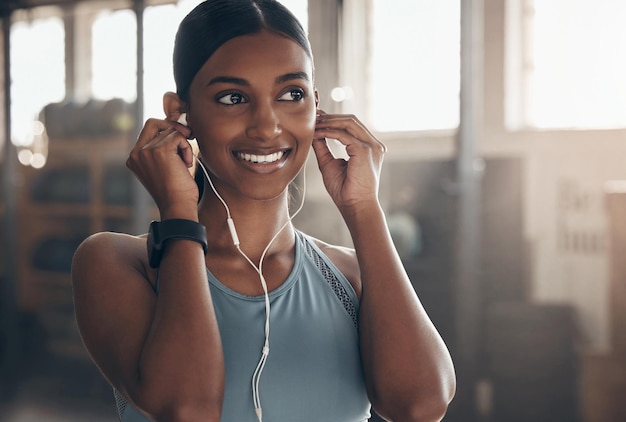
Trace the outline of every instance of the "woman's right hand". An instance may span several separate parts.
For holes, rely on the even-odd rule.
[[[127,160],[126,165],[137,177],[153,198],[160,212],[162,220],[170,218],[182,218],[197,221],[197,206],[199,194],[198,188],[189,170],[194,165],[194,156],[192,147],[187,139],[191,132],[189,128],[175,121],[154,119],[148,119],[145,124]]]

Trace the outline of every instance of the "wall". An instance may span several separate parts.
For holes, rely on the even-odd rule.
[[[510,410],[535,408],[540,397],[545,405],[561,399],[561,410],[576,413],[578,405],[586,421],[602,420],[590,417],[606,407],[607,393],[615,394],[612,388],[601,383],[609,373],[624,370],[622,361],[608,358],[611,347],[608,234],[604,189],[607,180],[626,179],[626,130],[509,130],[505,129],[506,63],[506,0],[484,0],[484,100],[482,137],[476,141],[479,152],[487,164],[483,181],[482,260],[479,268],[482,299],[495,305],[502,300],[526,300],[537,307],[526,307],[530,315],[535,311],[565,310],[564,305],[573,306],[577,329],[562,348],[583,352],[571,368],[568,377],[556,377],[554,385],[541,381],[518,391],[514,387],[491,384],[479,406],[487,415],[494,410],[494,402],[503,402],[503,391],[515,398]],[[381,199],[387,210],[394,211],[402,184],[413,187],[418,196],[427,192],[444,191],[455,192],[454,174],[437,177],[424,187],[424,170],[431,164],[454,161],[456,133],[451,132],[379,135],[389,148],[381,182]],[[448,220],[435,225],[439,230],[433,236],[444,236],[444,245],[434,261],[427,255],[409,262],[407,268],[429,313],[453,349],[455,337],[454,316],[442,306],[454,293],[453,274],[446,272],[454,263],[454,245],[443,228],[455,223],[456,214],[437,201],[432,206],[415,210],[422,221],[435,213],[448,214]],[[313,159],[307,170],[307,207],[297,223],[307,231],[330,241],[349,245],[350,241],[339,217],[326,195]],[[554,349],[552,356],[543,349],[544,342],[558,337],[566,324],[547,326],[542,322],[536,325],[543,336],[515,339],[531,350],[544,350],[543,362],[559,362],[565,350]],[[468,409],[475,398],[472,392],[459,391],[447,419],[469,421]],[[506,166],[505,178],[493,175],[492,162]],[[512,367],[527,373],[529,369],[519,362],[511,362]],[[567,399],[549,396],[556,391],[567,392]],[[512,205],[521,206],[519,214],[509,215]],[[526,328],[523,317],[516,327]],[[333,61],[321,60],[321,67]],[[478,339],[478,347],[487,347]],[[581,395],[574,396],[579,386]],[[619,385],[621,378],[610,385]]]
[[[525,130],[510,132],[504,129],[504,110],[506,87],[504,62],[506,43],[505,31],[506,1],[486,0],[485,55],[485,80],[490,82],[485,86],[485,137],[481,149],[485,155],[516,154],[526,158],[524,232],[529,244],[531,266],[530,271],[530,298],[536,302],[572,304],[576,307],[583,336],[584,348],[588,351],[605,351],[609,349],[608,290],[607,222],[604,201],[604,185],[607,180],[626,178],[626,168],[623,164],[626,153],[626,130],[568,131],[537,131]]]

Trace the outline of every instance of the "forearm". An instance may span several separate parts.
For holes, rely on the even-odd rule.
[[[394,411],[413,417],[423,410],[426,420],[432,420],[428,414],[438,412],[437,408],[446,405],[452,397],[455,383],[452,363],[447,349],[423,308],[404,269],[387,228],[383,212],[378,202],[355,210],[342,212],[351,233],[361,271],[362,293],[359,323],[362,355],[368,386],[374,405],[383,411],[390,409],[388,417],[393,418]]]
[[[168,242],[159,270],[159,288],[153,321],[142,351],[138,368],[138,375],[141,400],[162,405],[165,412],[192,412],[196,409],[201,409],[203,413],[215,411],[218,416],[222,401],[224,382],[224,367],[220,335],[212,303],[201,246],[195,242],[184,240],[176,240]]]

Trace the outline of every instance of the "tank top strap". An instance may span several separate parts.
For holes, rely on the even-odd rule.
[[[356,295],[350,284],[329,259],[312,241],[309,237],[300,231],[296,231],[304,246],[304,250],[306,254],[324,278],[352,320],[355,326],[358,326],[358,303],[356,300]],[[338,273],[342,277],[338,278]],[[349,295],[349,290],[353,294]]]

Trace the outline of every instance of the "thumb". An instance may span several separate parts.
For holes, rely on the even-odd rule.
[[[313,140],[312,147],[314,152],[320,168],[324,166],[330,162],[335,158],[328,146],[327,142],[325,138],[318,138]]]

